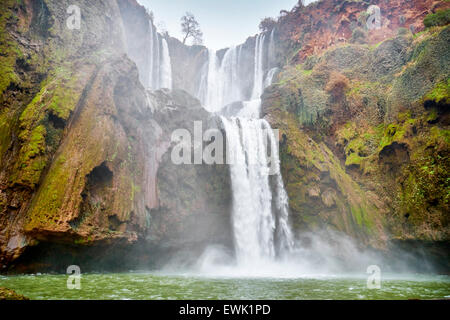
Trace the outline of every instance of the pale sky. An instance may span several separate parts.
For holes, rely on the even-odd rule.
[[[162,23],[171,36],[182,39],[180,19],[187,11],[193,13],[200,25],[203,35],[204,44],[208,47],[216,50],[243,43],[247,37],[254,35],[259,32],[258,25],[262,18],[267,17],[278,17],[280,10],[290,10],[297,4],[298,0],[138,0],[138,2],[153,11],[155,18],[155,24],[159,30]],[[313,0],[307,0],[306,3],[313,2]]]

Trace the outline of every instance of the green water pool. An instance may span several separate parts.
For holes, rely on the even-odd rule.
[[[206,277],[189,274],[166,274],[158,272],[129,272],[127,273],[103,273],[82,274],[81,279],[81,289],[67,289],[68,275],[56,275],[46,274],[7,276],[0,276],[0,286],[9,288],[32,299],[165,299],[446,299],[450,298],[450,276],[408,274],[410,275],[385,275],[381,280],[381,289],[367,289],[367,275],[341,275],[309,276],[294,278]]]

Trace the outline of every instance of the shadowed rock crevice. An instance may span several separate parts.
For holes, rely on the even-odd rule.
[[[94,168],[86,177],[86,182],[84,190],[81,194],[82,200],[78,217],[69,222],[72,228],[77,229],[83,222],[87,216],[91,216],[101,211],[105,211],[108,205],[105,201],[104,197],[112,186],[113,180],[113,173],[107,166],[106,162],[103,162],[102,164]],[[116,215],[108,217],[109,223],[113,230],[116,230],[120,223],[119,219],[118,219]]]
[[[398,172],[401,166],[408,163],[410,159],[409,152],[407,144],[403,143],[393,142],[393,143],[383,148],[379,154],[379,160],[382,165],[384,165],[387,170],[393,173]]]

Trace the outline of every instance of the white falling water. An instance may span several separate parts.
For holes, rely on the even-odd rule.
[[[240,60],[241,46],[228,48],[220,63],[216,51],[210,49],[208,52],[208,66],[203,70],[201,80],[199,92],[198,96],[207,110],[211,112],[218,112],[224,106],[230,103],[243,100],[242,96],[241,81],[238,72],[240,65]]]
[[[153,77],[154,71],[153,73],[154,65],[153,67],[154,45],[154,31],[153,24],[151,20],[149,20],[149,34],[150,38],[149,40],[148,61],[148,74],[147,87],[152,87],[153,83]]]
[[[264,57],[263,53],[264,46],[265,34],[259,34],[256,39],[255,51],[254,68],[254,83],[251,100],[260,99],[263,89],[263,79],[264,75],[263,64],[263,57]]]
[[[281,253],[288,252],[293,248],[293,237],[288,223],[289,215],[289,199],[283,183],[281,172],[279,154],[279,147],[278,142],[271,128],[269,123],[265,122],[270,141],[271,159],[270,157],[272,174],[275,179],[275,208],[277,213],[278,221],[277,235],[279,252]]]
[[[260,114],[261,102],[261,96],[265,87],[264,84],[264,46],[265,34],[259,34],[256,39],[254,57],[254,70],[253,87],[251,96],[251,100],[244,102],[244,108],[239,114],[239,116],[259,118]]]
[[[267,145],[264,141],[263,120],[240,118],[222,119],[227,136],[227,145],[230,146],[226,153],[234,162],[230,167],[233,195],[233,225],[235,250],[238,263],[244,264],[265,258],[274,258],[275,254],[274,238],[275,226],[275,218],[272,212],[272,195],[269,183],[267,151]]]
[[[223,98],[222,105],[226,105],[233,102],[242,100],[241,93],[241,86],[240,79],[238,74],[240,59],[241,46],[237,47],[235,45],[227,50],[223,57],[219,73],[221,78],[221,94]]]
[[[268,61],[269,65],[274,65],[276,64],[275,49],[275,28],[271,31],[270,35],[268,49]]]
[[[267,75],[264,81],[264,86],[265,88],[271,85],[273,80],[273,78],[275,74],[278,70],[278,69],[276,66],[268,71]]]
[[[168,45],[166,39],[162,38],[162,57],[160,81],[160,86],[161,88],[165,88],[172,89],[172,72],[171,63]]]
[[[273,261],[277,255],[289,250],[292,246],[292,237],[288,223],[288,199],[282,180],[279,161],[277,140],[272,129],[266,120],[260,118],[261,98],[264,88],[271,84],[276,68],[270,69],[265,78],[265,69],[271,66],[269,62],[265,63],[265,57],[269,57],[265,43],[265,34],[261,34],[256,37],[254,51],[252,88],[251,95],[245,100],[242,80],[238,75],[243,62],[240,58],[242,46],[234,47],[228,49],[219,63],[216,51],[210,50],[207,74],[205,68],[199,94],[207,110],[217,112],[231,102],[242,101],[243,107],[235,118],[220,117],[227,137],[227,160],[230,165],[230,170],[233,196],[232,215],[236,259],[239,265],[251,265],[265,261]],[[273,42],[273,34],[270,40]]]
[[[151,21],[149,21],[149,37],[147,63],[147,68],[148,74],[146,86],[153,91],[161,88],[172,88],[172,73],[171,62],[168,45],[166,40],[160,36],[156,29]]]
[[[290,249],[292,245],[291,233],[288,224],[288,203],[280,172],[277,141],[269,124],[265,119],[229,118],[221,117],[227,136],[227,157],[230,167],[233,195],[233,226],[236,257],[238,264],[245,265],[258,263],[264,260],[272,260],[276,257],[275,236],[277,234],[278,247],[285,251]],[[276,180],[276,184],[273,193],[270,184],[271,173]]]
[[[208,65],[206,97],[204,104],[208,111],[213,112],[219,111],[221,107],[220,82],[218,71],[218,62],[217,55],[215,50],[210,49],[208,53]]]

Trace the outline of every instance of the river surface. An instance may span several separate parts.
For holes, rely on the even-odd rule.
[[[294,278],[246,277],[207,277],[190,274],[171,274],[155,272],[129,272],[127,273],[103,273],[82,274],[81,279],[81,289],[67,289],[68,275],[57,275],[45,274],[10,276],[0,276],[0,287],[7,287],[32,299],[106,299],[110,300],[121,299],[220,299],[224,300],[231,299],[341,299],[450,299],[450,276],[408,274],[410,275],[384,275],[381,279],[381,289],[367,289],[367,275],[314,275]]]

